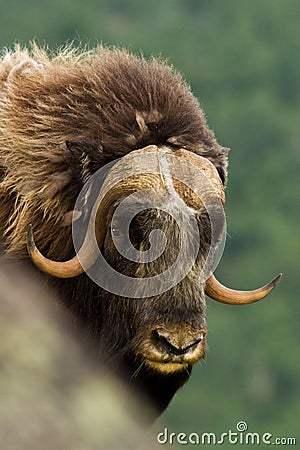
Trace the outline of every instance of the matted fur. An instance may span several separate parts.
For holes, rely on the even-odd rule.
[[[149,61],[131,54],[124,50],[99,48],[92,51],[81,52],[67,48],[49,56],[46,51],[34,45],[29,50],[18,47],[5,53],[0,63],[0,230],[8,252],[26,257],[26,230],[29,223],[33,224],[37,244],[50,258],[63,259],[70,257],[72,253],[71,231],[66,218],[74,206],[75,200],[86,178],[104,164],[133,150],[152,144],[166,144],[187,148],[210,159],[218,169],[222,178],[226,178],[226,154],[216,142],[213,132],[208,129],[203,112],[189,88],[180,75],[164,63],[155,59]],[[66,145],[66,141],[78,142],[92,150],[81,155],[77,160]]]

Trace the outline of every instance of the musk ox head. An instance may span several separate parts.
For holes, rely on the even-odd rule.
[[[218,144],[212,132],[207,126],[203,112],[182,78],[166,65],[155,60],[147,61],[122,51],[102,51],[80,55],[65,53],[49,59],[42,51],[35,49],[32,58],[21,52],[6,57],[2,63],[2,84],[0,148],[0,198],[4,205],[0,215],[0,226],[3,230],[8,254],[25,257],[25,234],[28,226],[27,245],[30,257],[36,266],[48,275],[63,299],[94,337],[98,348],[108,361],[126,366],[132,379],[144,388],[161,408],[165,407],[177,388],[186,381],[195,362],[205,355],[206,322],[205,293],[215,300],[231,304],[245,304],[260,300],[274,288],[280,277],[255,291],[235,291],[222,286],[213,275],[217,250],[225,225],[223,207],[225,202],[224,187],[227,176],[227,150]]]
[[[73,234],[77,255],[67,262],[55,262],[44,257],[35,245],[31,228],[28,234],[28,250],[33,261],[42,270],[55,277],[69,278],[80,275],[84,272],[101,288],[100,301],[107,316],[102,327],[102,343],[105,349],[118,348],[133,363],[133,367],[143,367],[145,372],[162,374],[189,373],[193,364],[205,355],[206,320],[205,291],[216,300],[232,304],[252,303],[265,297],[275,286],[277,279],[262,288],[248,292],[234,291],[219,284],[211,273],[215,260],[217,246],[221,239],[225,224],[223,209],[225,199],[223,182],[213,164],[205,158],[183,149],[176,149],[164,146],[149,146],[143,149],[134,151],[120,159],[105,175],[103,184],[95,174],[85,187],[77,202],[78,206],[84,204],[86,209],[76,209],[79,217],[73,230]],[[120,348],[120,336],[124,341]],[[117,323],[117,327],[112,326],[112,322]],[[115,337],[112,342],[112,329]]]

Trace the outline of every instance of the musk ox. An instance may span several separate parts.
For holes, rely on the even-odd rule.
[[[278,282],[280,275],[267,285],[254,291],[235,291],[222,286],[212,274],[217,244],[224,229],[223,205],[225,201],[224,188],[227,177],[227,149],[218,144],[212,131],[208,128],[203,111],[182,77],[166,64],[153,58],[148,61],[122,50],[98,48],[92,51],[83,52],[66,49],[49,56],[46,51],[34,47],[29,51],[18,48],[4,55],[0,68],[0,229],[3,251],[11,259],[30,259],[44,274],[46,282],[54,288],[71,311],[82,330],[88,330],[96,348],[108,365],[125,375],[130,383],[145,391],[159,412],[165,408],[176,391],[189,378],[193,364],[205,355],[207,327],[205,293],[215,300],[231,304],[244,304],[259,300],[268,294]],[[108,169],[100,184],[96,175],[104,167]],[[73,241],[77,222],[77,246]],[[180,265],[176,260],[179,250],[181,254]],[[98,282],[103,269],[104,281]],[[150,287],[144,281],[155,280]],[[133,254],[126,253],[130,244]],[[168,273],[163,282],[159,276]],[[107,265],[113,270],[105,272]],[[132,201],[126,204],[127,195]]]

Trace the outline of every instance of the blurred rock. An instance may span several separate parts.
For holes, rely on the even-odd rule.
[[[18,269],[13,265],[0,265],[0,434],[1,450],[65,450],[150,449],[155,447],[155,432],[146,431],[145,424],[148,420],[147,409],[129,390],[110,374],[102,372],[99,360],[93,353],[85,339],[77,334],[73,328],[70,317],[50,292],[46,292],[32,277],[30,272]],[[145,411],[143,418],[139,411]]]

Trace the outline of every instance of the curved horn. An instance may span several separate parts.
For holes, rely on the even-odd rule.
[[[72,278],[80,275],[85,271],[80,262],[84,262],[84,266],[90,268],[96,261],[99,255],[98,250],[102,246],[106,231],[106,218],[109,207],[118,199],[123,196],[129,195],[140,190],[152,188],[157,188],[161,182],[159,175],[146,176],[142,175],[116,183],[107,193],[104,197],[100,205],[96,214],[95,225],[95,229],[98,230],[97,237],[98,248],[94,246],[95,240],[90,237],[93,232],[93,227],[89,225],[87,231],[84,241],[80,250],[70,261],[60,262],[49,259],[42,255],[38,249],[34,241],[32,227],[31,225],[28,226],[27,235],[27,247],[30,258],[39,269],[48,274],[60,278]]]
[[[213,299],[217,301],[222,303],[236,305],[249,304],[260,300],[267,296],[274,288],[279,282],[282,276],[281,272],[280,274],[267,284],[262,287],[255,290],[249,291],[243,291],[235,290],[228,288],[224,286],[212,275],[207,279],[206,284],[205,290],[207,295]]]
[[[36,266],[42,271],[50,275],[60,278],[72,278],[80,275],[85,271],[80,262],[84,261],[84,266],[90,268],[96,261],[99,255],[98,249],[94,244],[95,240],[90,237],[93,232],[93,227],[89,224],[85,238],[81,248],[77,254],[70,261],[60,262],[49,259],[42,255],[38,249],[34,241],[32,227],[31,225],[28,226],[27,235],[27,248],[30,257]],[[140,177],[136,183],[133,177],[129,182],[126,180],[118,183],[106,194],[101,203],[96,214],[95,227],[98,231],[97,240],[98,247],[101,248],[105,235],[106,218],[109,207],[113,204],[115,200],[125,195],[125,196],[142,189],[149,188],[149,183]],[[154,180],[152,178],[150,182]]]
[[[106,231],[106,219],[109,208],[117,199],[144,189],[166,189],[160,168],[159,156],[163,153],[167,153],[174,154],[180,158],[186,159],[199,169],[206,172],[206,176],[211,180],[217,195],[219,195],[224,203],[224,196],[223,187],[217,172],[212,163],[205,158],[183,149],[180,149],[175,152],[167,148],[160,149],[158,146],[149,146],[142,149],[132,151],[113,166],[104,182],[108,188],[96,213],[95,224],[95,228],[97,231],[97,241],[99,249],[102,246]],[[82,246],[77,255],[68,261],[64,262],[54,261],[43,256],[35,245],[31,224],[27,232],[27,246],[29,255],[36,266],[41,270],[50,275],[61,278],[68,278],[75,277],[85,272],[80,262],[84,262],[85,269],[90,267],[96,262],[99,252],[97,246],[95,249],[94,240],[91,235],[94,231],[93,226],[88,226],[87,232]],[[157,173],[147,173],[147,166],[144,171],[137,172],[137,173],[126,178],[125,174],[127,169],[132,173],[132,165],[135,165],[131,158],[138,154],[151,152],[156,154],[157,162]],[[121,170],[124,175],[124,179],[115,183],[115,175]],[[190,194],[185,193],[185,197],[190,197]],[[195,201],[198,203],[199,199]]]
[[[68,278],[77,276],[83,273],[84,271],[80,264],[78,257],[76,256],[67,262],[59,262],[51,260],[43,256],[38,249],[35,244],[33,236],[32,225],[30,224],[27,230],[27,249],[30,257],[35,265],[42,271],[50,275],[55,276],[61,278]]]

